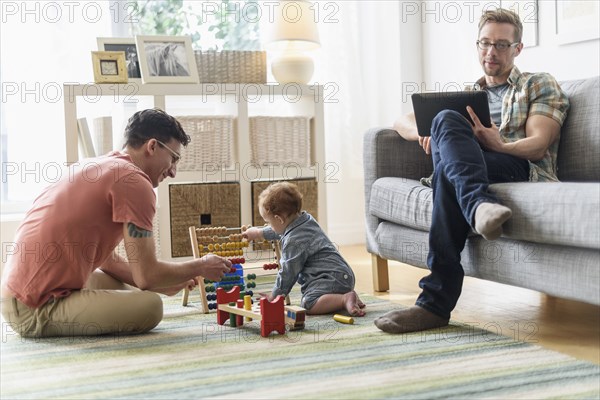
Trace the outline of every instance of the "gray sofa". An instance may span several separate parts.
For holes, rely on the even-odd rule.
[[[502,202],[513,210],[513,217],[505,224],[503,237],[495,241],[487,241],[475,234],[469,237],[461,258],[466,275],[535,290],[554,296],[572,299],[594,304],[600,303],[600,76],[587,79],[562,82],[561,86],[570,98],[571,108],[562,129],[558,157],[558,176],[561,183],[514,183],[494,184],[489,187]],[[432,173],[432,161],[415,142],[404,141],[396,131],[388,129],[370,129],[364,136],[365,202],[367,234],[367,249],[372,255],[374,290],[383,292],[389,288],[387,260],[394,260],[427,269],[428,237],[432,207],[432,190],[420,184],[419,179]]]

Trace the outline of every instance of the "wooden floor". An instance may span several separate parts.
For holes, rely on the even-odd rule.
[[[585,360],[600,364],[600,307],[584,303],[552,297],[533,291],[473,278],[467,277],[464,284],[462,295],[452,315],[454,321],[473,325],[520,340],[529,342]],[[356,289],[358,293],[368,293],[395,303],[407,306],[413,305],[420,291],[417,283],[429,271],[396,262],[389,261],[390,288],[388,292],[373,292],[371,269],[371,256],[362,244],[355,246],[341,246],[340,251],[352,267],[356,276]]]

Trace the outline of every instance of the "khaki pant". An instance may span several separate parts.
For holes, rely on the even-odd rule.
[[[2,299],[2,316],[14,331],[25,337],[82,336],[91,336],[115,333],[130,334],[147,332],[159,324],[163,316],[163,305],[160,296],[153,292],[139,290],[123,283],[98,270],[91,275],[84,289],[72,292],[68,297],[51,300],[37,309],[28,307],[15,298]]]

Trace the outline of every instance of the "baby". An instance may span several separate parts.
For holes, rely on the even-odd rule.
[[[281,240],[281,266],[272,293],[268,296],[270,301],[278,295],[287,295],[296,282],[300,283],[302,295],[301,306],[306,309],[308,314],[326,314],[344,310],[354,316],[365,316],[364,305],[354,290],[355,278],[352,270],[312,216],[302,209],[302,195],[294,184],[281,182],[271,185],[259,195],[259,212],[269,226],[262,228],[250,228],[242,234],[249,240]]]

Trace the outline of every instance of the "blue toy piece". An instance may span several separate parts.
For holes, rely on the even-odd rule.
[[[236,285],[244,285],[244,277],[243,266],[240,264],[233,264],[232,267],[235,268],[235,272],[226,273],[223,279],[219,282],[214,282],[213,284],[215,289],[221,287],[232,287]]]

